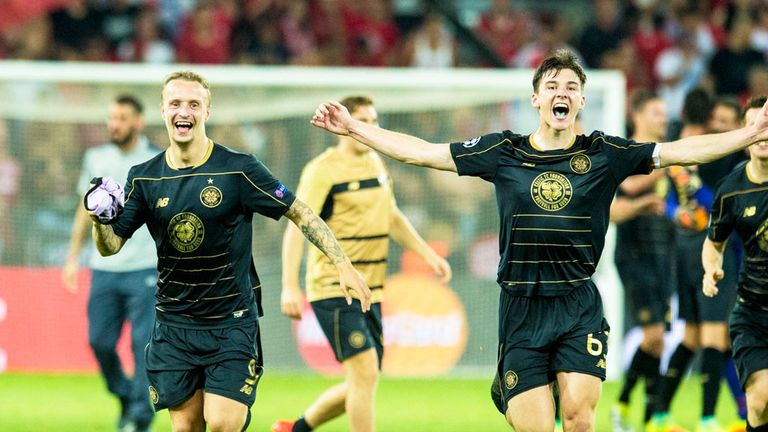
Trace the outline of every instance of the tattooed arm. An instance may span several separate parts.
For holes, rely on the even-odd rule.
[[[115,234],[111,225],[100,224],[96,218],[92,216],[93,224],[92,233],[98,252],[103,256],[108,256],[113,255],[119,252],[127,240]]]
[[[301,200],[296,199],[284,215],[293,222],[308,240],[327,256],[339,271],[339,283],[349,305],[352,301],[350,290],[355,292],[360,300],[362,309],[365,313],[370,307],[370,301],[371,293],[364,279],[354,268],[349,259],[344,253],[332,232],[322,219],[318,216]]]

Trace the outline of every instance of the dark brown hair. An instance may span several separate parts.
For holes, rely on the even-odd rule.
[[[540,81],[545,74],[553,70],[555,71],[555,77],[562,69],[569,69],[575,72],[579,79],[582,89],[586,82],[586,75],[577,58],[572,52],[566,49],[559,49],[552,55],[546,58],[536,70],[532,81],[534,93],[538,91],[538,86]]]

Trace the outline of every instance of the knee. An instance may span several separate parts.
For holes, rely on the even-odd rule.
[[[577,406],[567,409],[561,406],[564,429],[571,431],[592,431],[594,428],[594,409],[585,404],[581,404]]]
[[[751,418],[764,420],[768,419],[768,388],[751,388],[746,392],[747,400],[747,408]]]
[[[212,432],[241,432],[245,424],[245,418],[236,418],[236,416],[230,416],[217,415],[205,419],[209,430]]]
[[[655,357],[660,357],[663,351],[664,343],[663,334],[650,333],[644,338],[642,345],[643,350],[649,354]]]
[[[529,432],[552,431],[554,428],[554,419],[548,419],[532,416],[525,418],[521,418],[513,419],[510,411],[508,410],[505,416],[508,424],[517,432]]]
[[[174,419],[172,422],[172,428],[171,426],[173,432],[205,432],[205,423],[197,424],[197,422]]]
[[[379,370],[375,367],[362,367],[360,368],[355,368],[350,375],[350,384],[359,387],[370,387],[374,386],[377,382],[379,377]]]

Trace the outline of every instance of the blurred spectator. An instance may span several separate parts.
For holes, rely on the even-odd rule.
[[[595,17],[593,22],[587,25],[582,32],[578,47],[579,51],[583,54],[587,66],[591,68],[596,68],[600,67],[604,60],[604,54],[609,51],[616,50],[627,35],[625,24],[622,19],[621,12],[621,7],[618,0],[594,0]]]
[[[101,11],[102,17],[102,32],[104,36],[109,44],[110,50],[114,50],[122,43],[127,41],[133,37],[134,33],[134,22],[142,9],[132,0],[110,0]]]
[[[768,96],[768,66],[761,64],[751,68],[748,73],[748,88],[740,101],[742,106],[745,106],[748,99],[752,97]]]
[[[626,79],[627,94],[630,94],[637,89],[645,88],[646,89],[650,88],[650,80],[644,69],[640,65],[640,61],[636,51],[635,46],[628,37],[619,41],[617,47],[603,53],[599,67],[606,69],[613,69],[621,71],[624,75]]]
[[[345,57],[345,39],[343,21],[340,11],[340,2],[337,0],[309,0],[311,25],[324,60],[326,64],[337,65],[343,64]]]
[[[727,45],[719,50],[713,57],[709,65],[709,71],[714,81],[715,93],[719,95],[740,95],[747,90],[747,79],[748,71],[754,66],[762,64],[764,60],[764,55],[750,47],[750,38],[752,31],[751,19],[734,23],[730,32]]]
[[[317,65],[322,63],[322,59],[318,50],[318,45],[309,14],[309,3],[305,0],[287,0],[285,7],[284,13],[279,23],[281,35],[290,58],[290,63],[294,64],[309,65]]]
[[[685,96],[692,89],[697,86],[706,72],[706,63],[704,57],[696,47],[696,34],[682,33],[676,45],[671,46],[660,53],[654,66],[656,77],[659,83],[657,89],[659,95],[666,105],[668,110],[670,119],[673,121],[681,119],[681,112]]]
[[[8,58],[23,60],[50,60],[52,57],[52,47],[53,43],[51,22],[48,16],[43,15],[33,19],[23,25],[20,25],[6,31],[5,35],[7,54]]]
[[[429,13],[422,24],[409,36],[404,49],[402,65],[424,68],[447,68],[455,66],[457,61],[457,46],[453,34],[445,25],[441,17],[435,13]]]
[[[539,33],[537,32],[535,39],[530,42],[520,49],[513,59],[511,65],[515,67],[524,68],[536,68],[549,55],[558,49],[567,49],[576,55],[582,65],[584,62],[579,52],[574,48],[567,44],[568,39],[570,39],[570,32],[566,21],[561,15],[556,15],[541,22]]]
[[[395,49],[399,41],[399,34],[387,5],[384,0],[369,0],[358,2],[344,2],[341,6],[341,11],[346,39],[347,66],[386,66],[394,64]]]
[[[250,23],[250,27],[241,27],[238,29],[237,48],[234,55],[234,61],[238,63],[249,64],[274,65],[286,64],[289,58],[289,54],[288,50],[283,42],[278,29],[273,20],[268,16],[264,16]]]
[[[643,73],[647,75],[652,85],[655,85],[656,78],[654,74],[654,67],[656,60],[660,53],[671,45],[671,42],[662,30],[662,26],[664,19],[657,9],[658,5],[657,0],[651,0],[645,1],[635,0],[633,4],[637,7],[632,12],[632,39],[637,53],[639,57],[639,65],[644,69]]]
[[[535,19],[528,11],[518,8],[514,8],[512,0],[492,0],[489,10],[482,15],[476,29],[478,36],[485,41],[505,64],[510,64],[520,48],[528,43],[535,29]]]
[[[170,63],[174,62],[175,56],[174,48],[170,41],[165,38],[159,24],[155,10],[147,7],[136,16],[134,25],[135,31],[134,37],[124,41],[118,46],[116,55],[118,60],[126,62],[165,63]]]
[[[161,26],[164,31],[172,40],[176,40],[179,30],[179,23],[183,22],[184,18],[191,12],[197,3],[197,0],[153,0],[157,7]],[[249,3],[259,3],[253,1]]]
[[[768,57],[768,4],[762,4],[759,9],[756,17],[755,24],[750,37],[751,47],[763,53],[763,55]]]
[[[12,209],[18,195],[21,175],[21,168],[19,164],[10,154],[9,141],[7,126],[5,121],[0,121],[0,215],[4,215],[0,219],[0,263],[9,263],[8,257],[15,248],[15,231],[12,225]]]
[[[53,32],[60,58],[68,60],[75,60],[82,59],[82,49],[91,39],[101,38],[102,18],[98,11],[84,0],[74,0],[62,9],[54,11],[51,15],[51,20],[53,27]]]
[[[695,88],[688,93],[685,97],[682,112],[682,118],[684,125],[678,134],[670,134],[670,139],[677,139],[692,136],[702,135],[708,133],[708,128],[709,114],[712,108],[712,101],[710,96],[703,88]]]
[[[231,48],[230,39],[232,32],[232,23],[223,10],[217,7],[212,0],[201,0],[184,20],[176,41],[176,53],[177,61],[184,63],[207,64],[220,64],[227,63],[230,59]]]

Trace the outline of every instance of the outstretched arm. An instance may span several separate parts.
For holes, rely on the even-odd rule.
[[[443,283],[448,283],[452,276],[452,271],[448,262],[437,254],[416,231],[409,221],[399,209],[395,208],[392,217],[392,226],[390,234],[393,239],[401,246],[406,249],[412,250],[425,260],[432,270]]]
[[[301,200],[296,199],[284,215],[293,222],[310,242],[326,255],[339,271],[339,282],[349,305],[352,300],[349,290],[355,291],[360,299],[363,312],[370,310],[371,292],[364,279],[354,268],[349,259],[344,253],[336,239],[329,228],[322,219],[318,216]]]
[[[724,247],[726,242],[715,242],[708,238],[706,238],[703,245],[702,254],[702,262],[704,270],[703,283],[702,289],[704,294],[708,297],[713,297],[718,294],[718,289],[716,285],[724,276],[724,272],[722,268]]]
[[[353,119],[346,108],[338,102],[332,101],[320,105],[311,120],[311,124],[336,134],[350,136],[373,149],[399,161],[409,164],[456,172],[457,169],[450,152],[449,144],[433,144],[413,136],[384,129],[377,126]]]
[[[739,129],[723,133],[687,137],[673,142],[660,143],[660,167],[676,165],[690,165],[706,163],[743,149],[755,143],[768,140],[768,101],[761,109],[756,116],[754,123]]]

